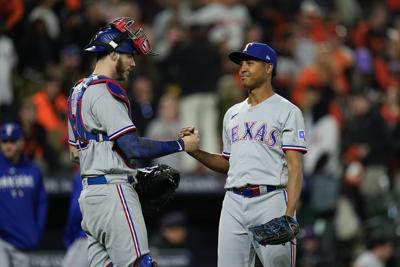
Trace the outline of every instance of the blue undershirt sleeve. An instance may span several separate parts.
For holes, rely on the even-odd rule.
[[[132,159],[149,159],[156,158],[182,151],[184,151],[184,143],[182,139],[171,141],[160,141],[149,139],[150,138],[139,137],[136,132],[129,132],[117,138],[116,142],[118,146],[127,158]]]

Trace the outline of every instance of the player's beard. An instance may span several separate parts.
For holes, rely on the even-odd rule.
[[[129,76],[130,70],[129,72],[126,66],[124,66],[124,65],[121,59],[122,58],[118,58],[117,64],[116,65],[117,81],[127,81]]]

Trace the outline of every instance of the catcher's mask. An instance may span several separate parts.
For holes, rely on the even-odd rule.
[[[151,46],[143,29],[134,27],[135,21],[128,17],[123,17],[114,20],[105,27],[101,28],[97,34],[92,39],[89,44],[84,50],[90,52],[98,53],[105,52],[112,52],[114,51],[127,54],[154,55]]]

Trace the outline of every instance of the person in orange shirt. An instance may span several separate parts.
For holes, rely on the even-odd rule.
[[[296,86],[293,88],[292,97],[293,102],[297,105],[302,106],[302,101],[304,101],[304,94],[306,89],[311,87],[320,89],[321,90],[326,90],[330,86],[335,95],[345,95],[349,89],[349,84],[344,74],[341,72],[333,58],[331,48],[324,43],[320,43],[316,49],[314,63],[305,68],[299,73],[297,81],[295,82]]]
[[[9,31],[11,31],[18,22],[22,19],[24,12],[24,2],[21,0],[0,0],[0,16],[1,20],[0,23],[0,27],[4,27]]]
[[[37,112],[36,114],[38,123],[43,126],[48,133],[51,140],[49,140],[55,148],[60,148],[62,145],[67,143],[67,126],[66,128],[67,123],[65,115],[67,111],[67,97],[61,93],[60,81],[59,78],[54,75],[46,75],[43,88],[33,95],[33,102]]]

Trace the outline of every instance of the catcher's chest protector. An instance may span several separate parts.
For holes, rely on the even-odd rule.
[[[83,121],[82,112],[82,101],[83,95],[86,90],[89,86],[98,84],[105,83],[108,90],[113,97],[120,101],[124,102],[127,106],[129,110],[129,114],[131,114],[130,109],[130,104],[129,99],[126,92],[118,83],[111,79],[107,77],[98,75],[90,75],[87,79],[79,81],[73,88],[70,95],[68,99],[68,118],[70,122],[75,138],[80,147],[88,145],[89,140],[94,140],[98,142],[107,141],[109,140],[109,136],[104,133],[96,133],[88,131],[85,127]]]

